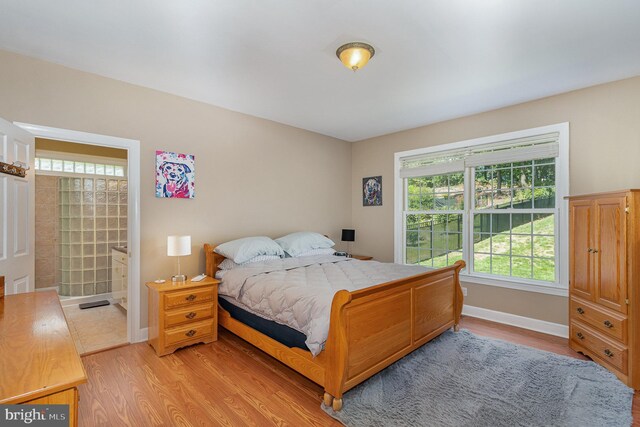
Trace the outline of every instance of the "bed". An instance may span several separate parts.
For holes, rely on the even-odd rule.
[[[454,265],[394,280],[357,290],[338,290],[331,301],[328,334],[322,351],[312,351],[295,346],[286,345],[239,320],[237,315],[231,316],[232,307],[225,303],[219,304],[219,324],[223,327],[267,353],[324,388],[324,403],[338,412],[342,407],[344,393],[355,386],[452,327],[457,331],[463,303],[463,296],[459,281],[459,274],[465,263],[459,260]],[[207,276],[215,277],[219,265],[226,257],[214,252],[215,246],[205,243],[206,267]],[[362,263],[371,261],[351,261]]]

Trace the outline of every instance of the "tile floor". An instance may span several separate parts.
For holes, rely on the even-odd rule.
[[[117,303],[106,306],[93,308],[82,310],[76,305],[63,308],[73,338],[77,349],[80,355],[123,344],[127,342],[127,319],[126,312]]]

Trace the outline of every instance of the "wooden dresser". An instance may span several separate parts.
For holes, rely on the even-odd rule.
[[[69,404],[69,426],[77,426],[78,396],[77,386],[88,381],[82,362],[77,352],[56,292],[46,291],[4,296],[0,301],[0,404]]]
[[[198,343],[209,343],[217,340],[217,326],[218,322],[217,303],[217,292],[218,280],[207,277],[201,281],[197,282],[188,281],[176,284],[170,281],[160,284],[153,282],[145,283],[149,291],[149,305],[148,309],[149,323],[149,333],[148,342],[155,350],[158,355],[162,356],[172,353],[179,348]]]
[[[570,343],[571,348],[586,355],[613,372],[624,382],[635,389],[640,389],[640,190],[625,190],[625,191],[569,197],[570,217],[570,297],[569,301]]]

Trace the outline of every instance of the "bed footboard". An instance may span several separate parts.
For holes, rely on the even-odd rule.
[[[429,341],[451,327],[456,330],[460,319],[463,302],[462,290],[459,281],[459,272],[465,265],[463,261],[458,261],[452,266],[353,292],[341,290],[333,298],[329,335],[326,345],[327,367],[325,371],[325,404],[333,406],[334,410],[341,410],[343,393]]]

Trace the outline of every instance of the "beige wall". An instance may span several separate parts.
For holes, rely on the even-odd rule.
[[[114,148],[88,145],[64,141],[53,140],[42,138],[36,138],[36,150],[52,151],[59,152],[87,155],[121,159],[127,159],[127,150]]]
[[[371,255],[383,261],[393,261],[393,244],[394,152],[442,144],[563,122],[570,122],[570,194],[577,194],[640,187],[640,168],[637,163],[640,158],[640,76],[484,113],[353,143],[352,151],[352,225],[358,230],[353,252]],[[472,305],[559,323],[567,324],[567,298],[482,285],[466,284],[469,293],[465,303]],[[362,207],[360,192],[361,178],[374,175],[383,175],[384,206],[379,207]]]
[[[0,116],[9,120],[141,140],[141,282],[168,276],[174,272],[174,261],[166,256],[166,236],[170,234],[191,234],[195,254],[182,259],[183,270],[191,276],[204,271],[203,242],[219,242],[248,235],[265,234],[275,237],[293,231],[313,229],[339,240],[340,229],[350,224],[350,188],[351,150],[350,143],[163,93],[6,52],[0,52]],[[154,191],[154,163],[156,149],[196,154],[196,196],[194,200],[174,199],[156,199]],[[141,325],[147,325],[146,289],[142,286]]]

